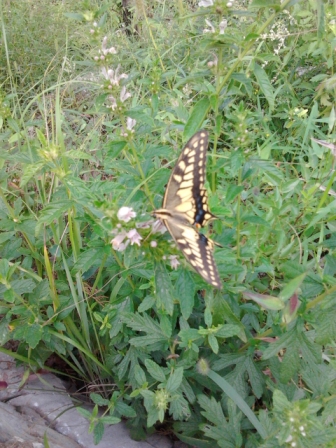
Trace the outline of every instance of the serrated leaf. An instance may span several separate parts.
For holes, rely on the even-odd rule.
[[[103,436],[104,432],[104,425],[102,421],[101,420],[95,425],[93,433],[94,439],[94,444],[97,445],[101,440]]]
[[[184,370],[183,367],[177,367],[170,376],[167,382],[166,388],[168,392],[172,393],[176,391],[180,386],[182,382],[183,378],[183,374]]]
[[[90,399],[96,404],[99,406],[108,406],[109,404],[109,400],[105,399],[100,395],[96,393],[91,393],[90,395]]]
[[[29,165],[24,166],[23,174],[21,176],[20,182],[20,186],[21,188],[25,187],[30,180],[42,169],[44,165],[40,161],[40,163],[29,164]]]
[[[240,327],[238,325],[230,324],[224,324],[216,333],[216,337],[225,338],[231,337],[235,335],[238,335],[240,331]]]
[[[255,63],[254,69],[254,73],[256,77],[259,86],[269,104],[270,110],[272,111],[274,110],[275,100],[275,96],[273,88],[271,83],[265,71],[259,64]]]
[[[76,410],[85,418],[89,420],[91,417],[91,412],[89,410],[79,407],[77,407]]]
[[[95,262],[97,260],[101,260],[103,257],[105,253],[105,248],[101,247],[102,248],[91,248],[87,249],[80,253],[76,262],[71,272],[74,276],[78,271],[85,272],[90,269]]]
[[[9,267],[9,261],[6,259],[0,259],[0,283],[5,282],[8,273],[10,268]]]
[[[112,158],[114,158],[118,157],[121,152],[125,147],[127,144],[127,142],[125,141],[112,141],[107,144],[108,156]]]
[[[35,233],[37,237],[40,233],[42,225],[49,225],[55,220],[59,218],[67,211],[72,207],[73,203],[74,202],[66,200],[64,201],[60,201],[52,203],[47,206],[41,211],[36,228]]]
[[[118,401],[116,405],[116,411],[121,415],[127,418],[135,418],[137,415],[136,411],[130,406],[129,406],[125,403],[121,401]]]
[[[298,370],[299,366],[299,361],[300,359],[298,355],[298,352],[295,347],[291,347],[286,349],[286,351],[282,359],[280,370],[280,376],[281,382],[285,384],[289,381],[291,380]]]
[[[110,425],[118,424],[121,420],[120,418],[112,416],[104,416],[103,418],[102,416],[100,420],[103,424]],[[136,416],[135,412],[133,412],[132,417],[134,417]]]
[[[146,376],[142,368],[138,365],[136,365],[134,369],[135,379],[136,380],[138,385],[141,386],[145,383],[146,383]]]
[[[280,413],[283,414],[286,410],[291,408],[291,404],[286,397],[281,391],[276,389],[273,394],[273,398],[274,408],[275,411]]]
[[[28,343],[29,347],[34,349],[38,344],[42,338],[43,332],[43,328],[41,325],[37,324],[32,324],[27,327],[25,334],[25,338],[27,343]]]
[[[169,315],[173,315],[174,304],[174,300],[173,287],[165,265],[162,263],[155,263],[155,279],[157,302],[157,306],[160,310],[160,308],[164,308]]]
[[[144,300],[143,299],[140,305],[139,304],[138,310],[141,314],[149,309],[153,308],[154,304],[155,304],[156,300],[154,296],[146,296]]]
[[[190,316],[192,312],[194,304],[195,283],[189,271],[181,269],[179,273],[179,276],[175,284],[176,297],[177,297],[180,303],[180,308],[184,319],[187,320]]]
[[[162,368],[152,360],[146,359],[145,361],[145,365],[147,369],[147,372],[155,379],[160,382],[164,382],[166,381],[166,377]]]
[[[291,340],[295,339],[296,335],[295,329],[292,329],[286,333],[282,334],[280,338],[271,343],[268,348],[264,351],[263,355],[263,359],[265,359],[265,360],[277,355],[280,350],[285,347],[289,345]]]
[[[229,185],[226,192],[226,202],[228,203],[234,200],[244,189],[244,187],[242,186]]]
[[[36,283],[31,279],[16,279],[11,282],[11,286],[15,293],[19,295],[33,292],[36,286]]]
[[[330,342],[336,340],[336,321],[334,312],[330,312],[330,310],[325,310],[319,313],[315,317],[316,321],[320,323],[316,328],[316,342],[321,345],[325,345]]]

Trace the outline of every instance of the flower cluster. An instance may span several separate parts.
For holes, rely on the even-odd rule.
[[[135,228],[128,231],[123,229],[119,230],[122,227],[119,223],[114,231],[117,235],[111,241],[113,249],[119,251],[124,251],[129,244],[136,244],[140,247],[140,242],[142,238]],[[119,221],[123,221],[127,223],[132,219],[136,217],[136,212],[130,207],[125,206],[120,208],[117,214]]]
[[[128,230],[122,228],[121,222],[128,223],[134,218],[136,217],[136,213],[131,207],[123,206],[118,210],[117,215],[118,220],[120,221],[112,232],[115,235],[111,242],[113,249],[120,252],[124,251],[129,245],[136,245],[140,246],[143,239],[137,229],[147,229],[152,228],[152,233],[163,233],[167,230],[161,220],[153,220],[136,223],[135,228]],[[163,260],[169,260],[172,269],[176,269],[180,263],[176,254],[167,256],[163,255]],[[153,240],[149,243],[151,248],[157,248],[157,241]]]
[[[108,47],[107,42],[107,37],[104,36],[99,54],[94,57],[95,61],[102,63],[101,72],[105,80],[104,84],[102,86],[108,93],[106,100],[106,106],[113,111],[122,111],[124,108],[124,103],[132,96],[130,92],[128,92],[125,85],[120,86],[120,83],[128,78],[127,73],[122,73],[120,65],[115,68],[110,68],[109,64],[112,60],[113,55],[117,54],[117,50],[114,46]],[[135,121],[133,120],[132,124],[127,123],[127,130],[132,131],[132,129],[135,125]]]
[[[207,28],[203,29],[203,33],[215,33],[216,31],[214,26],[213,25],[209,20],[205,19],[205,21],[207,25],[209,28]],[[219,25],[219,33],[220,35],[224,34],[225,30],[227,26],[227,20],[223,18]]]
[[[116,48],[114,47],[107,48],[107,36],[106,36],[103,38],[101,50],[98,51],[98,56],[97,54],[94,58],[95,61],[100,61],[98,60],[105,61],[107,57],[111,54],[117,54]]]
[[[278,55],[281,49],[285,47],[285,40],[290,34],[288,29],[286,25],[287,18],[282,18],[275,22],[272,26],[268,34],[262,34],[260,38],[264,40],[264,41],[269,40],[276,43],[276,46],[273,51],[275,55]],[[265,61],[262,66],[265,67],[268,63],[268,61]],[[290,24],[293,18],[289,16]]]
[[[96,37],[98,37],[98,36],[100,32],[100,27],[99,27],[97,22],[95,20],[93,23],[93,28],[90,29],[91,36],[92,35]]]

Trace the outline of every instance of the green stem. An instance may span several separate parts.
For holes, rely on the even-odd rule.
[[[144,173],[137,153],[133,143],[130,143],[131,150],[134,158],[135,158],[137,166],[137,168],[139,172],[144,185],[145,192],[153,208],[155,208],[154,203],[152,199],[152,196],[149,190],[148,186],[146,182],[146,178]]]
[[[212,162],[211,181],[211,185],[210,185],[212,192],[215,192],[216,188],[217,179],[215,167],[216,167],[217,159],[216,155],[217,151],[218,137],[217,126],[215,126],[216,131],[214,135],[214,141],[212,153]],[[222,68],[223,53],[223,49],[219,47],[216,75],[216,91],[218,92],[219,87],[221,82],[220,79],[220,75]],[[219,108],[219,97],[217,94],[217,100],[214,108],[214,112],[215,120],[217,120]]]
[[[240,239],[241,219],[241,194],[239,194],[237,198],[237,202],[236,219],[237,223],[236,234],[237,257],[238,260],[240,257]],[[240,186],[242,182],[242,168],[240,168],[238,174],[238,180],[237,185]]]
[[[315,298],[315,299],[311,301],[307,304],[306,309],[309,310],[313,308],[324,300],[327,296],[336,292],[336,285],[334,285],[334,286],[320,295]]]

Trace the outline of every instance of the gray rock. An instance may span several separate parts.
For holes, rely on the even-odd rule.
[[[80,447],[95,448],[92,434],[88,434],[89,422],[82,416],[78,412],[62,381],[53,374],[30,375],[22,389],[18,389],[24,373],[24,368],[16,368],[14,360],[6,355],[0,353],[0,381],[6,381],[8,388],[0,392],[0,400],[7,400],[7,403],[0,403],[0,442],[12,442],[14,446],[28,448],[40,448],[37,444],[42,443],[41,448],[44,446],[43,441],[44,434],[47,434],[49,445],[53,448],[76,448]],[[106,426],[103,438],[99,444],[98,448],[172,448],[172,443],[168,438],[155,434],[144,441],[134,441],[130,437],[124,421],[114,425]],[[25,441],[22,446],[20,440]]]

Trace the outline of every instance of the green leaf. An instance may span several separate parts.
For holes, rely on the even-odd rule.
[[[212,351],[216,354],[218,353],[219,347],[217,339],[215,335],[211,334],[209,334],[208,338],[208,342]]]
[[[95,264],[96,260],[100,260],[96,264],[98,266],[105,253],[105,248],[101,247],[102,248],[90,248],[80,253],[76,262],[71,272],[74,275],[80,271],[84,273],[85,272],[87,271]]]
[[[134,368],[135,379],[138,385],[141,386],[146,383],[146,376],[142,368],[138,365],[137,364]]]
[[[118,157],[121,152],[125,147],[127,145],[127,141],[111,141],[113,142],[109,142],[106,146],[108,151],[108,157],[114,158]]]
[[[261,66],[256,63],[255,64],[254,69],[254,73],[256,77],[259,86],[261,90],[265,96],[269,104],[270,110],[272,111],[274,110],[275,100],[275,96],[273,88],[265,71]]]
[[[109,404],[109,400],[105,399],[99,394],[95,393],[91,393],[90,395],[90,399],[96,404],[99,406],[108,406]]]
[[[104,433],[104,425],[102,421],[100,420],[94,427],[93,436],[94,434],[94,444],[97,445],[98,445],[102,438]]]
[[[226,325],[222,325],[216,333],[216,337],[221,338],[226,338],[231,337],[235,335],[238,335],[240,331],[240,327],[238,325],[230,324],[224,324]]]
[[[73,202],[68,200],[62,201],[54,202],[44,208],[41,212],[36,227],[35,234],[37,237],[40,233],[43,225],[50,225],[51,223],[59,218],[67,211],[73,206]]]
[[[28,325],[25,335],[26,342],[28,343],[29,347],[35,349],[38,344],[42,338],[43,332],[43,327],[40,325],[36,324]]]
[[[139,306],[138,309],[139,312],[142,313],[148,310],[149,309],[153,308],[154,305],[156,301],[155,297],[148,295],[150,296],[146,296]]]
[[[147,372],[155,379],[160,382],[164,382],[166,381],[166,377],[162,368],[152,360],[146,359],[145,361],[145,365],[147,369]]]
[[[12,289],[14,290],[16,294],[20,295],[29,293],[33,292],[36,286],[36,283],[31,279],[16,279],[11,282]]]
[[[297,344],[293,344],[290,346],[288,346],[282,360],[280,372],[280,376],[281,382],[285,384],[293,378],[297,371],[299,367],[299,363],[300,359],[298,351],[299,347]]]
[[[84,152],[76,149],[77,150],[70,150],[66,152],[66,157],[70,159],[71,160],[75,160],[79,159],[86,160],[94,161],[94,159],[91,155]]]
[[[118,401],[116,405],[116,411],[121,415],[127,418],[135,418],[137,415],[136,411],[132,407],[121,401]]]
[[[243,293],[243,297],[248,300],[252,300],[259,304],[260,305],[265,309],[277,311],[282,310],[285,306],[284,302],[280,298],[273,296],[266,295],[255,293],[251,291],[244,291]]]
[[[178,299],[180,303],[180,307],[182,315],[185,320],[189,319],[193,309],[194,303],[195,283],[190,272],[184,269],[180,269],[178,278],[175,284],[175,295]]]
[[[173,372],[168,379],[167,383],[166,388],[169,393],[172,393],[176,391],[180,386],[182,382],[183,378],[183,374],[184,370],[183,367],[177,367]]]
[[[207,114],[209,109],[210,103],[209,99],[206,97],[197,102],[193,109],[193,110],[185,126],[184,131],[184,137],[185,141],[189,140],[196,132],[202,128],[204,120]]]
[[[306,276],[306,273],[304,273],[295,278],[290,281],[280,293],[278,297],[278,298],[284,302],[288,300],[293,294],[297,292],[297,290],[301,285],[303,281]]]
[[[332,312],[328,309],[316,313],[314,317],[319,324],[316,328],[316,342],[321,345],[325,345],[332,341],[336,340],[336,326],[335,311]]]
[[[157,262],[155,265],[155,280],[157,303],[157,307],[160,309],[164,309],[169,315],[173,315],[174,303],[174,298],[173,287],[165,265]]]
[[[261,437],[265,439],[266,437],[266,432],[261,424],[258,419],[247,404],[231,385],[223,378],[212,370],[208,370],[207,376],[215,382],[223,391],[227,395],[231,398],[238,407],[245,415],[249,420],[250,422],[258,432]]]
[[[244,187],[242,186],[229,185],[226,192],[226,202],[228,203],[234,200],[244,189]]]
[[[71,19],[79,21],[83,21],[84,19],[83,14],[79,13],[73,13],[65,12],[64,15],[65,16]]]
[[[7,275],[10,269],[9,266],[9,261],[6,259],[0,259],[0,282],[2,283],[6,281]]]
[[[103,416],[105,417],[101,417],[100,420],[103,424],[110,425],[118,424],[121,420],[120,418],[113,416]],[[134,411],[133,410],[133,414],[131,411],[129,416],[131,417],[135,417],[136,415]]]
[[[282,392],[276,389],[273,394],[273,398],[274,408],[275,411],[283,414],[285,411],[291,408],[291,404],[286,397]]]
[[[20,186],[21,188],[25,187],[28,183],[43,167],[43,163],[33,163],[35,164],[30,164],[25,166],[20,181]]]
[[[91,415],[92,415],[90,411],[86,409],[79,407],[77,407],[76,410],[84,417],[89,420],[90,418],[91,420]]]

